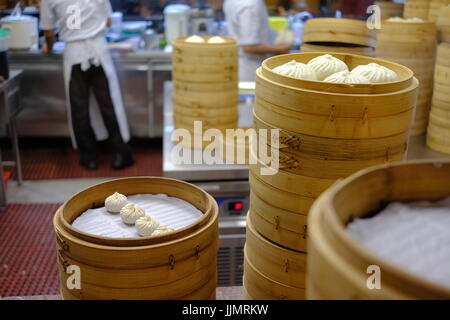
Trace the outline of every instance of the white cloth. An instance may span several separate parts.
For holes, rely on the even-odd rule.
[[[104,37],[107,29],[106,22],[111,13],[111,8],[109,0],[80,0],[76,1],[68,0],[42,0],[41,5],[41,20],[40,25],[43,30],[52,30],[59,28],[60,36],[62,40],[66,41],[66,46],[64,52],[64,75],[68,112],[68,119],[73,146],[77,147],[72,124],[69,94],[69,84],[73,65],[81,64],[82,70],[87,70],[91,65],[102,66],[108,79],[110,93],[122,137],[125,142],[130,141],[130,134],[119,83],[113,61],[111,57],[107,43]],[[90,117],[91,125],[98,140],[104,140],[108,138],[108,133],[99,109],[97,103],[91,103],[90,112]],[[67,21],[72,18],[73,11],[71,5],[79,5],[81,21],[79,29],[70,29]]]
[[[268,13],[267,8],[263,0],[225,0],[223,8],[228,27],[228,31],[231,37],[235,38],[238,42],[240,46],[262,44],[269,45],[273,45],[275,40],[275,33],[270,27],[268,21]],[[239,81],[255,81],[255,71],[261,65],[262,61],[269,56],[265,54],[255,54],[245,53],[241,46],[239,53]]]

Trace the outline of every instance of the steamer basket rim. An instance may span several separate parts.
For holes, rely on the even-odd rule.
[[[371,261],[371,264],[380,266],[384,273],[401,280],[406,283],[410,283],[422,288],[436,295],[450,297],[450,289],[443,287],[421,278],[412,273],[403,270],[399,267],[379,257],[354,239],[346,232],[344,224],[338,219],[336,211],[333,204],[334,199],[338,192],[353,182],[371,173],[384,171],[393,168],[407,166],[417,166],[430,165],[438,168],[444,166],[450,166],[450,161],[440,160],[433,161],[427,160],[402,161],[379,165],[364,169],[344,179],[339,180],[320,196],[318,200],[313,205],[310,212],[310,217],[313,219],[320,215],[321,207],[326,209],[328,218],[332,221],[335,234],[348,248],[352,255],[356,255],[361,257],[366,261]],[[311,224],[309,219],[308,224]]]
[[[85,237],[92,238],[97,238],[103,242],[109,241],[113,247],[121,247],[127,249],[133,248],[133,245],[127,246],[119,245],[113,243],[125,241],[130,242],[136,241],[155,240],[159,240],[150,246],[171,244],[172,242],[184,239],[185,238],[178,238],[175,236],[185,232],[196,225],[209,225],[208,220],[214,220],[214,216],[218,211],[218,207],[217,203],[211,195],[199,187],[195,185],[176,179],[163,177],[143,176],[138,177],[132,177],[113,179],[94,185],[79,192],[73,195],[61,205],[55,214],[54,224],[55,228],[57,226],[56,221],[59,220],[62,224],[63,229],[65,228],[70,235],[75,237],[76,233]],[[64,211],[67,205],[86,192],[101,186],[117,182],[133,181],[131,180],[142,180],[140,181],[152,180],[170,182],[174,182],[197,190],[204,194],[210,204],[208,212],[202,212],[202,217],[193,223],[168,235],[133,238],[113,238],[89,234],[74,228],[67,221],[64,217]],[[203,229],[201,228],[197,228],[192,234]],[[88,242],[96,245],[100,245],[100,243],[92,242]],[[141,248],[146,245],[139,245],[135,248]],[[168,237],[172,240],[167,241]],[[87,242],[87,240],[79,239]]]

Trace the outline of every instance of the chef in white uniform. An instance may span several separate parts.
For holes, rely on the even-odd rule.
[[[134,162],[130,147],[126,144],[130,140],[130,135],[119,84],[113,62],[105,38],[105,34],[110,23],[110,18],[112,11],[109,0],[42,0],[40,10],[40,28],[44,30],[47,46],[43,51],[52,52],[56,31],[58,31],[60,39],[65,42],[64,61],[64,74],[66,93],[68,104],[68,116],[72,139],[74,147],[79,149],[81,164],[88,169],[97,169],[97,140],[104,140],[108,138],[114,153],[112,167],[118,170],[131,166]],[[97,100],[97,104],[89,104],[91,90]]]
[[[270,27],[268,21],[268,10],[263,0],[225,0],[223,9],[227,23],[230,36],[236,39],[240,45],[239,60],[239,81],[255,81],[255,71],[269,55],[287,53],[291,47],[284,45],[274,46],[275,37],[275,33]]]

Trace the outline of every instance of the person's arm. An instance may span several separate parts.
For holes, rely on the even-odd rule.
[[[260,29],[265,26],[261,26],[261,21],[260,12],[256,6],[250,5],[242,10],[239,14],[238,19],[240,26],[240,35],[237,40],[245,52],[251,54],[278,54],[287,53],[290,49],[290,47],[283,45],[275,46],[261,42],[260,35]]]
[[[46,30],[44,31],[45,41],[45,45],[43,46],[41,51],[44,53],[48,53],[52,52],[55,41],[56,35],[54,30]]]
[[[46,42],[42,49],[42,53],[47,53],[52,52],[55,41],[56,29],[56,21],[55,16],[48,0],[42,0],[40,8],[40,27],[44,32]]]

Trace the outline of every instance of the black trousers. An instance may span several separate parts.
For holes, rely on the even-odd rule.
[[[110,93],[108,80],[102,66],[92,66],[86,71],[82,71],[80,63],[72,67],[71,77],[69,85],[69,90],[71,109],[72,123],[77,144],[82,157],[89,158],[95,158],[97,155],[96,137],[90,123],[89,103],[91,88],[95,96],[109,136],[110,145],[114,152],[131,154],[129,146],[123,142]]]

